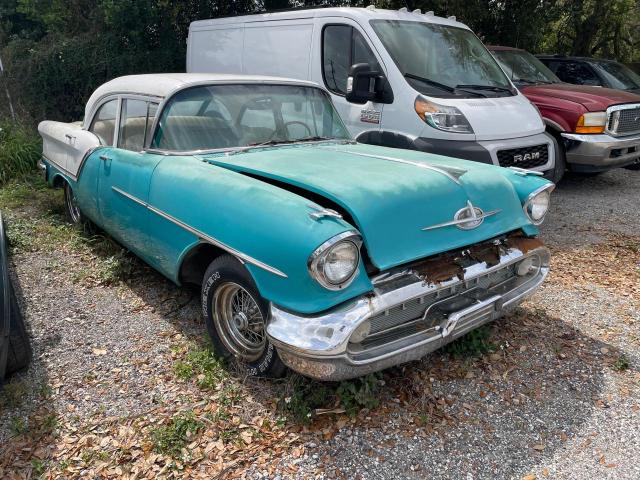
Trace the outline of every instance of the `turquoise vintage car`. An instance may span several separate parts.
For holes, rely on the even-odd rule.
[[[88,101],[84,122],[72,124],[44,121],[39,127],[45,145],[41,167],[50,185],[64,188],[69,218],[74,222],[92,221],[176,284],[195,284],[201,287],[202,310],[215,350],[223,357],[237,360],[250,375],[280,376],[289,367],[311,377],[332,381],[358,376],[418,358],[478,326],[499,317],[535,291],[548,273],[549,251],[535,237],[547,211],[553,184],[532,173],[417,152],[359,144],[352,140],[324,90],[312,83],[284,79],[201,74],[161,74],[121,77],[100,86]]]

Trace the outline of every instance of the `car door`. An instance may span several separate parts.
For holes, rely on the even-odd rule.
[[[328,23],[324,24],[321,33],[321,60],[322,76],[325,86],[331,93],[333,102],[351,134],[355,137],[367,131],[379,131],[381,124],[384,104],[370,101],[363,105],[348,103],[345,98],[348,74],[351,66],[358,63],[368,63],[372,69],[377,70],[386,75],[386,72],[377,58],[369,44],[366,36],[361,32],[356,24],[345,19],[338,22],[328,18]]]
[[[151,128],[159,104],[145,97],[122,96],[115,131],[114,146],[99,150],[99,169],[97,194],[102,227],[115,238],[130,249],[152,263],[144,254],[149,251],[146,247],[148,242],[147,227],[149,213],[146,204],[148,199],[150,179],[153,171],[161,159],[161,155],[145,152],[144,149],[151,134]]]

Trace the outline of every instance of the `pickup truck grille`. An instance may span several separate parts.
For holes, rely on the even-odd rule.
[[[607,128],[612,135],[628,135],[640,133],[640,107],[635,106],[633,107],[614,111],[610,114]]]
[[[548,160],[548,144],[540,144],[542,145],[537,145],[498,151],[497,155],[500,166],[505,167],[511,167],[511,166],[528,169],[545,165]]]

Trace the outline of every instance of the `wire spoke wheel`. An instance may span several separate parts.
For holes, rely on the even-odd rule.
[[[264,351],[267,343],[266,338],[264,317],[255,299],[241,286],[232,282],[225,282],[216,289],[212,301],[212,311],[216,330],[224,346],[239,360],[243,362],[253,362],[260,358]]]
[[[73,223],[80,223],[81,219],[81,213],[78,204],[77,196],[70,186],[67,183],[65,186],[65,201],[67,209],[69,216]]]

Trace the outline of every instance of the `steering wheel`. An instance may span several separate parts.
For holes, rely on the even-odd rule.
[[[289,121],[284,123],[284,128],[288,135],[288,126],[296,124],[300,125],[304,128],[305,128],[308,134],[308,136],[312,136],[312,132],[309,126],[303,122],[301,121]]]

